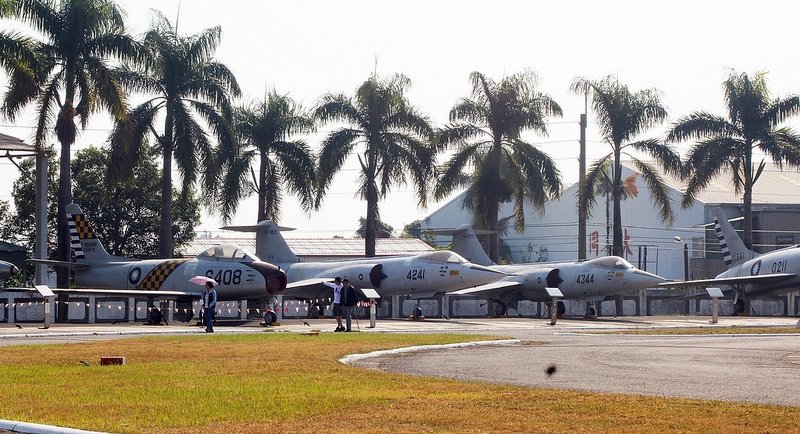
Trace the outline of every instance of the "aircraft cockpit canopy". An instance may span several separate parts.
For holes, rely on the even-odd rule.
[[[465,263],[468,261],[461,256],[453,252],[449,251],[436,251],[420,256],[420,259],[426,260],[432,262],[446,264],[454,264]]]
[[[587,261],[601,267],[607,268],[611,268],[619,270],[625,270],[630,269],[635,267],[623,258],[612,256],[603,257],[597,258]]]
[[[256,255],[244,248],[233,245],[218,245],[209,248],[196,256],[199,259],[223,261],[248,262],[251,262],[259,260]]]

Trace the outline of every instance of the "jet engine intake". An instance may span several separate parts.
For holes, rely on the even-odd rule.
[[[378,264],[373,266],[369,273],[369,278],[370,282],[375,289],[379,289],[382,281],[388,277],[383,271],[383,264]]]

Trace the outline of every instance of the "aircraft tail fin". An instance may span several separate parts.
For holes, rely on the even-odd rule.
[[[487,234],[492,232],[487,230],[474,230],[469,223],[454,229],[442,229],[429,231],[429,233],[440,235],[452,235],[452,245],[450,250],[462,256],[469,261],[474,264],[486,266],[495,265],[493,261],[487,256],[476,234]]]
[[[721,252],[725,263],[728,268],[738,265],[759,255],[745,247],[743,242],[730,223],[720,208],[716,207],[711,210],[715,220],[715,232],[718,238]]]
[[[284,227],[277,225],[274,221],[268,220],[264,220],[255,225],[235,226],[224,226],[221,229],[243,232],[256,232],[256,254],[261,260],[273,263],[293,263],[298,262],[298,258],[291,250],[280,232],[294,230],[294,228]]]
[[[91,225],[81,209],[78,205],[73,203],[66,206],[66,211],[71,240],[71,247],[78,262],[91,261],[110,261],[116,258],[109,254],[104,247],[102,243],[97,237]]]

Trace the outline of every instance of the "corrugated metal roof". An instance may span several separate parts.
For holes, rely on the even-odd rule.
[[[294,254],[302,258],[306,257],[323,257],[332,258],[347,257],[351,258],[364,256],[364,240],[359,238],[333,238],[325,239],[287,238],[286,242]],[[390,238],[376,240],[376,256],[387,256],[410,255],[433,251],[433,248],[419,239],[413,238]],[[221,244],[233,244],[255,252],[255,237],[216,237],[214,238],[197,238],[183,249],[184,256],[195,256],[209,248]]]
[[[36,148],[32,145],[26,144],[23,140],[12,136],[0,133],[0,150],[18,151],[29,152],[34,152]]]
[[[786,167],[782,169],[774,164],[768,163],[755,184],[753,191],[753,204],[800,204],[800,170]],[[709,183],[707,187],[697,194],[696,198],[698,202],[709,204],[738,203],[742,202],[742,193],[735,193],[730,172],[725,170]],[[683,180],[664,174],[664,179],[671,187],[683,192],[686,184]],[[636,170],[631,167],[626,165],[630,170]]]

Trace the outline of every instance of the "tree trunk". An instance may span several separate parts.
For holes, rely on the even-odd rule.
[[[262,221],[267,219],[266,214],[266,187],[267,165],[267,157],[266,152],[260,151],[260,164],[258,184],[257,186],[258,192],[258,222]]]
[[[488,236],[489,241],[488,246],[489,250],[488,255],[493,262],[497,264],[499,263],[499,241],[498,224],[499,202],[496,200],[491,201],[486,211],[486,215],[488,218],[488,228],[491,232]]]
[[[70,261],[71,257],[71,248],[69,228],[66,214],[65,207],[72,202],[71,187],[71,172],[70,167],[71,151],[71,143],[62,141],[59,168],[59,182],[57,204],[58,213],[57,218],[57,256],[59,261]],[[57,322],[68,322],[68,294],[60,293],[58,297],[58,302],[56,312]],[[69,281],[70,269],[62,267],[56,267],[57,285],[58,288],[69,288]]]
[[[753,250],[752,227],[752,146],[748,141],[747,146],[747,152],[745,156],[744,190],[743,195],[743,233],[742,240],[747,249]]]
[[[489,250],[488,254],[490,259],[495,263],[499,263],[499,244],[498,221],[499,208],[500,204],[496,196],[488,201],[486,213],[488,220],[488,225],[491,232],[489,235]],[[502,145],[500,141],[500,135],[496,133],[492,152],[488,157],[487,168],[490,172],[489,179],[500,179],[500,162],[502,149]]]
[[[59,261],[71,261],[71,246],[69,229],[65,207],[72,202],[71,185],[71,146],[76,141],[77,129],[74,120],[76,112],[73,106],[74,92],[74,83],[68,80],[64,105],[60,109],[55,127],[56,134],[61,146],[61,151],[59,165],[59,182],[57,204],[57,255]],[[56,311],[56,322],[68,322],[68,295],[59,295]],[[57,267],[57,287],[68,289],[70,270],[62,267]]]
[[[367,215],[365,225],[365,257],[374,257],[376,254],[376,247],[377,221],[379,217],[377,187],[374,182],[375,181],[369,180],[367,187]]]
[[[623,232],[621,218],[621,198],[622,194],[621,175],[620,147],[618,144],[615,148],[615,154],[613,180],[612,194],[613,208],[613,231],[612,254],[615,256],[624,257],[623,244]]]
[[[163,157],[162,178],[161,217],[159,227],[159,258],[168,258],[172,257],[172,211],[171,207],[172,203],[172,169],[173,137],[173,119],[169,105],[165,123],[165,129],[162,144]]]

